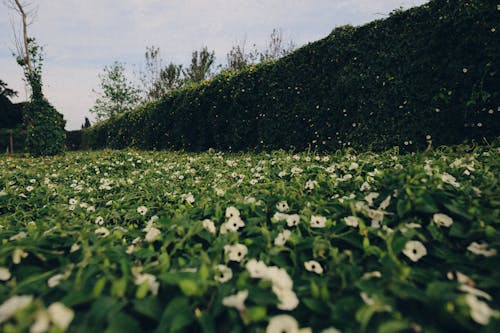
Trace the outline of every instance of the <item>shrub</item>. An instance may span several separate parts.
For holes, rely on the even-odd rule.
[[[334,150],[348,146],[361,150],[383,150],[397,145],[411,150],[426,148],[431,140],[434,145],[451,144],[493,138],[499,134],[500,79],[498,74],[500,49],[497,1],[474,0],[466,1],[434,0],[422,6],[405,11],[397,11],[385,20],[378,20],[360,27],[347,26],[335,29],[328,37],[305,46],[288,56],[273,63],[260,65],[237,72],[223,72],[210,81],[172,93],[159,102],[148,104],[99,124],[83,132],[84,145],[91,148],[136,146],[140,148],[202,150],[209,148],[236,150],[293,148],[300,150],[308,148]]]
[[[61,114],[57,112],[53,106],[46,99],[35,99],[31,102],[26,104],[24,112],[24,122],[26,126],[26,149],[34,156],[40,156],[55,155],[62,152],[64,143],[64,127],[65,123]]]

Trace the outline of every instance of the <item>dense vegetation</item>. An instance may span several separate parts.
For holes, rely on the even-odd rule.
[[[500,274],[498,266],[500,208],[498,178],[500,167],[500,147],[473,148],[462,146],[400,156],[396,149],[379,155],[347,152],[328,155],[277,153],[244,154],[114,151],[74,153],[48,158],[0,157],[0,330],[4,332],[42,332],[49,327],[76,332],[262,332],[298,333],[298,327],[310,327],[314,333],[334,326],[343,332],[496,332],[500,331]]]
[[[450,144],[473,140],[491,139],[500,133],[500,91],[498,34],[500,29],[497,1],[489,0],[454,1],[449,0],[435,0],[423,6],[405,11],[396,11],[389,18],[358,27],[347,26],[336,29],[326,38],[306,46],[278,61],[235,72],[224,72],[212,80],[193,87],[173,92],[160,101],[148,104],[99,124],[84,132],[83,145],[92,148],[133,146],[146,149],[183,148],[189,150],[204,150],[208,148],[240,150],[259,148],[275,149],[293,147],[297,149],[314,148],[332,150],[344,147],[381,150],[396,146],[412,149],[426,147],[431,140],[436,144]]]

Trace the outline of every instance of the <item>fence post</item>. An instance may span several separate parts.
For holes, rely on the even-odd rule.
[[[11,129],[10,128],[9,135],[10,133],[9,137],[10,153],[13,154],[14,152],[14,145],[13,134],[13,130]]]

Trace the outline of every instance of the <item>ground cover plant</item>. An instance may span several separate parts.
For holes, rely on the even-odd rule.
[[[74,152],[61,156],[35,159],[2,155],[0,161],[0,330],[4,332],[154,332],[498,332],[500,327],[499,215],[500,205],[498,182],[500,162],[498,145],[484,147],[457,146],[402,156],[395,149],[381,154],[348,152],[329,154],[279,152],[246,154],[116,151]]]

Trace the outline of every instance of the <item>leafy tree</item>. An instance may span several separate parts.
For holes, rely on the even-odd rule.
[[[27,1],[13,0],[8,0],[5,4],[20,15],[22,24],[22,37],[19,37],[15,31],[15,35],[17,54],[15,54],[17,62],[23,69],[25,80],[31,90],[31,101],[24,107],[23,122],[26,129],[26,148],[33,156],[54,155],[59,153],[63,150],[64,144],[64,130],[65,122],[62,115],[50,104],[44,96],[42,90],[42,75],[43,49],[39,46],[34,38],[28,36],[28,27],[35,15],[36,9],[33,11],[33,4]]]
[[[204,80],[209,79],[213,76],[212,68],[214,64],[215,60],[215,51],[209,52],[207,47],[203,47],[199,52],[195,50],[192,54],[191,65],[186,69],[182,71],[185,77],[187,82],[200,82]]]
[[[245,47],[246,41],[244,40],[242,44],[238,44],[234,45],[227,55],[227,63],[226,68],[232,70],[240,70],[250,65],[260,62],[268,62],[276,60],[292,52],[296,45],[291,41],[285,41],[281,29],[273,29],[269,39],[264,50],[259,51],[254,43],[251,51],[247,52]]]
[[[98,96],[93,107],[89,111],[95,114],[98,120],[104,120],[132,109],[140,103],[140,90],[133,85],[126,77],[124,65],[119,62],[115,62],[110,66],[105,66],[102,74],[99,74],[100,81],[100,92],[93,90]]]
[[[16,91],[7,87],[7,83],[0,79],[0,96],[9,97],[17,96],[18,94]]]
[[[260,53],[260,62],[266,62],[273,61],[285,56],[292,52],[295,48],[295,45],[293,41],[285,41],[283,34],[281,29],[274,28],[267,43],[266,49]]]

